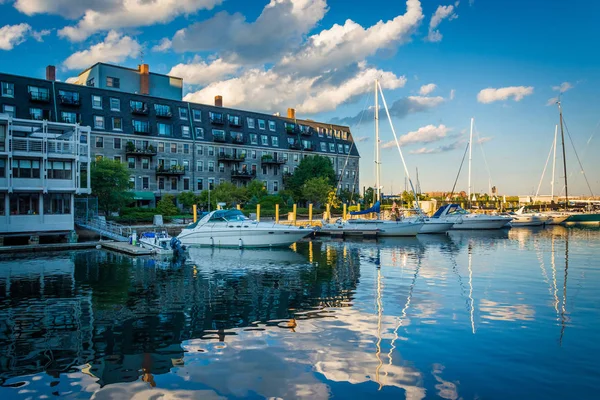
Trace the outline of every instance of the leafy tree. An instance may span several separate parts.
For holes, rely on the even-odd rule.
[[[132,195],[129,191],[129,183],[130,175],[128,170],[125,165],[118,161],[102,158],[93,162],[91,166],[91,184],[92,194],[98,198],[98,207],[108,216],[111,212],[116,211],[123,207],[132,200]]]
[[[344,189],[345,190],[341,190],[338,196],[339,200],[343,203],[350,204],[354,201],[354,202],[360,199],[360,197],[358,194],[354,193],[351,191]]]
[[[370,204],[375,203],[376,200],[375,199],[376,196],[375,191],[372,187],[370,187],[366,189],[364,197],[364,204],[365,208],[369,206]]]
[[[253,179],[254,180],[250,181],[246,188],[249,198],[255,197],[259,200],[263,197],[268,194],[263,182],[259,180]]]
[[[290,177],[286,179],[286,188],[294,193],[295,198],[299,199],[302,198],[305,200],[309,201],[309,199],[303,196],[303,189],[304,185],[307,181],[316,177],[323,178],[326,184],[330,186],[334,186],[336,182],[336,176],[330,158],[325,156],[314,155],[302,159],[295,172]],[[323,194],[327,197],[328,191]]]
[[[191,191],[187,191],[189,192],[184,192],[180,193],[177,197],[178,201],[183,205],[185,209],[191,209],[193,205],[198,203],[199,201],[199,196],[198,196]]]
[[[329,193],[333,191],[333,188],[329,181],[326,177],[314,177],[307,180],[302,187],[302,197],[311,203],[318,205],[326,203],[328,199]]]
[[[263,209],[275,209],[275,205],[277,204],[281,207],[285,205],[285,203],[283,199],[280,195],[270,195],[263,197],[259,202],[259,203]]]
[[[165,216],[169,216],[178,214],[179,210],[175,204],[175,197],[170,194],[165,194],[158,203],[156,209],[159,214]]]

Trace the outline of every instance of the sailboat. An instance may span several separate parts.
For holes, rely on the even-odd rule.
[[[441,206],[431,218],[453,223],[452,230],[472,230],[495,229],[500,229],[509,224],[512,219],[511,217],[498,215],[476,214],[463,209],[459,204],[449,204]],[[473,130],[474,118],[471,118],[471,124],[469,144],[468,185],[468,198],[471,199],[471,176],[472,154]]]

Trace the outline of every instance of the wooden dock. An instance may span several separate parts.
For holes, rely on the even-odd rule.
[[[101,246],[104,248],[134,256],[139,256],[152,255],[153,251],[138,246],[134,246],[130,244],[122,242],[100,242]]]
[[[88,249],[94,248],[101,243],[94,240],[94,242],[68,243],[59,243],[43,244],[27,245],[5,246],[0,246],[0,254],[7,254],[28,253],[35,252],[62,251]]]

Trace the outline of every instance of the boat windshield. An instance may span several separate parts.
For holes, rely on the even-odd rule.
[[[468,214],[468,212],[458,205],[450,205],[447,213],[449,215],[455,215]]]
[[[242,221],[247,220],[246,216],[239,210],[218,210],[213,213],[210,218],[208,222],[227,221]]]

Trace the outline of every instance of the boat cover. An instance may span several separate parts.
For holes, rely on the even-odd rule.
[[[370,208],[366,209],[362,211],[358,211],[350,212],[350,215],[363,215],[371,213],[380,213],[380,202],[378,201]]]

